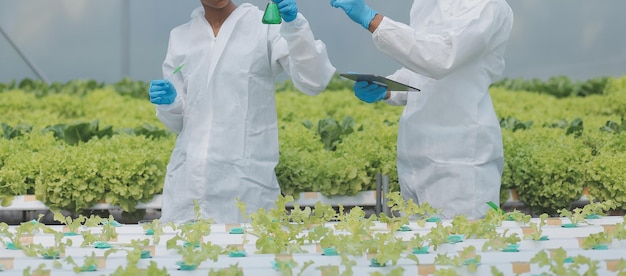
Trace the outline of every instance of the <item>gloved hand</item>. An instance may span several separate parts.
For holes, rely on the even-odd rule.
[[[362,81],[358,81],[353,85],[353,89],[355,93],[356,97],[365,102],[369,103],[373,103],[384,99],[387,93],[387,86],[377,84],[372,82]]]
[[[363,0],[330,0],[331,6],[336,8],[340,8],[355,22],[360,24],[366,29],[368,29],[370,23],[376,14],[376,12],[369,7]]]
[[[285,22],[289,22],[293,21],[296,17],[298,12],[297,6],[295,0],[273,0],[277,5],[279,12],[281,16]]]
[[[170,81],[165,79],[155,80],[151,81],[149,91],[150,101],[155,104],[161,105],[166,104],[172,104],[175,99],[177,94],[176,90],[174,86]]]

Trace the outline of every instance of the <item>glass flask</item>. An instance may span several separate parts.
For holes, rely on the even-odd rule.
[[[272,0],[268,0],[268,2],[262,19],[262,23],[265,24],[280,24],[282,20],[281,19],[278,8],[276,2],[275,4]]]

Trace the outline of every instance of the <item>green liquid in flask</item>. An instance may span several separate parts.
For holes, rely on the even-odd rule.
[[[282,20],[281,19],[277,5],[277,4],[270,0],[267,5],[262,19],[262,23],[267,24],[280,24]]]

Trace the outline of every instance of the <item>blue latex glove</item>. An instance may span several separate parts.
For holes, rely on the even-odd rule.
[[[336,8],[340,8],[355,22],[360,24],[366,29],[368,29],[370,23],[376,14],[376,12],[369,7],[363,0],[330,0],[331,6]]]
[[[150,101],[155,104],[161,105],[168,104],[172,104],[175,99],[177,94],[176,90],[174,86],[170,81],[165,79],[155,80],[151,81],[149,91]]]
[[[375,83],[364,81],[358,81],[353,85],[353,89],[355,93],[356,97],[365,102],[369,103],[373,103],[384,99],[386,95],[387,91],[387,86],[381,85]]]
[[[296,17],[298,12],[297,6],[295,0],[273,0],[277,5],[279,12],[281,16],[285,22],[289,22],[293,21]]]

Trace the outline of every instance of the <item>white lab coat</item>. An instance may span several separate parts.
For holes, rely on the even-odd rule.
[[[269,209],[275,206],[275,201],[280,192],[274,169],[278,161],[278,134],[274,84],[276,75],[284,72],[290,76],[296,88],[309,95],[320,94],[325,88],[335,71],[328,58],[324,43],[315,40],[307,21],[300,13],[294,21],[277,25],[265,25],[261,23],[263,12],[253,5],[245,3],[240,6],[225,20],[216,38],[204,15],[203,7],[193,11],[189,22],[171,30],[167,53],[163,65],[164,77],[172,81],[178,92],[175,101],[170,105],[157,105],[157,117],[170,129],[179,134],[168,167],[163,192],[161,222],[182,222],[194,219],[194,199],[200,204],[202,217],[214,219],[217,223],[235,223],[243,221],[236,204],[237,198],[246,204],[248,214],[262,208]],[[171,74],[180,64],[184,64],[182,70],[175,75]]]
[[[499,194],[504,161],[501,131],[488,88],[504,72],[504,53],[513,22],[513,13],[505,0],[415,0],[412,6],[409,26],[385,17],[373,35],[374,42],[378,49],[404,66],[389,78],[420,88],[423,92],[393,92],[386,102],[395,105],[406,105],[399,123],[397,168],[403,197],[418,202],[427,202],[434,207],[442,210],[441,218],[450,219],[457,215],[464,215],[468,218],[483,218],[489,208],[486,202],[491,201],[499,205]]]

